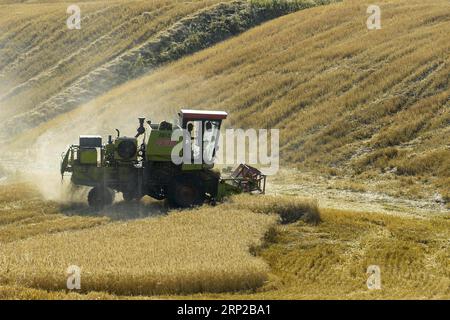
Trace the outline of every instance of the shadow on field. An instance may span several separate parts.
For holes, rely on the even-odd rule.
[[[164,201],[158,201],[145,198],[139,201],[133,201],[129,202],[121,201],[114,202],[111,206],[106,207],[100,210],[96,210],[90,207],[86,203],[78,202],[74,202],[61,204],[61,212],[68,216],[88,216],[107,217],[113,220],[126,220],[160,216],[167,214],[168,208]]]

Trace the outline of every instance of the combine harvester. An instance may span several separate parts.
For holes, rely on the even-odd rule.
[[[223,111],[183,110],[179,114],[179,124],[173,124],[164,121],[156,125],[147,120],[149,134],[146,142],[147,131],[144,123],[146,118],[139,118],[139,126],[134,137],[120,136],[119,129],[115,139],[109,136],[107,145],[102,144],[102,136],[80,136],[79,145],[72,145],[64,155],[61,165],[62,176],[67,172],[71,173],[71,182],[75,185],[92,187],[88,195],[89,206],[99,209],[113,202],[115,191],[122,193],[125,201],[138,200],[147,195],[159,200],[167,199],[170,205],[178,207],[189,207],[203,204],[206,201],[212,203],[222,200],[225,196],[242,192],[265,193],[266,176],[257,169],[244,164],[239,165],[228,177],[221,177],[220,173],[213,170],[221,124],[228,114]],[[190,134],[181,135],[179,141],[172,141],[173,131],[181,129]],[[178,154],[182,160],[179,164],[173,161],[173,153]],[[142,134],[145,138],[139,146],[138,139]],[[188,150],[189,155],[183,156],[184,150]]]

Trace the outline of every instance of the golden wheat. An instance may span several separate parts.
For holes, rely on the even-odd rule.
[[[68,30],[65,21],[69,16],[66,12],[68,4],[60,1],[52,3],[32,3],[4,6],[0,4],[0,12],[8,11],[9,14],[0,14],[0,23],[2,48],[0,52],[0,65],[2,76],[2,120],[21,112],[30,110],[93,69],[111,60],[119,54],[141,42],[182,18],[198,10],[218,2],[217,0],[198,0],[187,2],[161,0],[149,1],[93,1],[80,3],[82,22],[81,30]]]
[[[383,29],[372,33],[365,28],[367,2],[351,1],[290,15],[256,28],[242,35],[160,69],[152,74],[117,88],[93,102],[40,127],[16,141],[20,147],[32,141],[52,141],[60,151],[82,131],[97,130],[104,135],[119,124],[134,131],[134,117],[131,113],[150,115],[154,119],[172,114],[182,105],[231,110],[231,125],[247,127],[277,127],[281,129],[282,155],[286,163],[315,167],[324,166],[332,176],[351,169],[365,178],[395,167],[399,174],[427,176],[449,201],[449,139],[448,76],[449,72],[448,5],[444,0],[420,1],[379,1],[383,11]],[[293,197],[232,197],[229,203],[214,207],[172,213],[168,216],[105,224],[109,217],[67,217],[57,204],[38,199],[32,191],[20,192],[20,187],[5,190],[6,197],[0,197],[0,271],[1,277],[0,298],[116,298],[111,294],[90,292],[87,296],[63,293],[67,264],[79,264],[82,268],[82,292],[93,290],[129,294],[183,294],[204,292],[190,297],[206,298],[450,298],[449,218],[436,216],[417,218],[338,210],[320,210],[322,223],[312,226],[301,221],[272,228],[263,247],[257,246],[276,218],[269,213],[279,214],[290,213],[296,220],[306,212],[318,218],[316,203]],[[372,264],[380,265],[383,290],[367,290],[367,267]],[[245,292],[210,294],[227,290],[253,289],[264,283],[255,293]],[[398,192],[415,183],[408,179],[398,179]],[[347,182],[337,186],[348,189],[360,189],[359,185]],[[9,20],[9,28],[16,28],[17,21]],[[63,131],[66,139],[54,139]],[[260,257],[250,256],[249,250]]]
[[[269,281],[254,293],[243,293],[212,295],[201,295],[179,296],[184,298],[206,299],[210,298],[223,299],[450,299],[450,222],[447,217],[415,218],[383,214],[325,209],[321,210],[322,223],[313,227],[301,221],[293,224],[278,226],[271,243],[257,253],[270,265]],[[367,286],[368,275],[367,268],[371,265],[378,265],[381,271],[381,290],[369,290]]]
[[[43,289],[56,290],[65,288],[67,276],[65,272],[69,265],[77,265],[82,268],[82,292],[95,291],[104,291],[120,294],[150,294],[230,291],[255,288],[263,284],[267,276],[267,266],[261,259],[251,256],[249,252],[250,247],[257,246],[267,230],[275,223],[276,219],[274,215],[262,215],[246,210],[211,208],[206,207],[189,211],[173,212],[166,216],[122,222],[114,222],[101,226],[94,226],[106,221],[100,218],[78,217],[63,217],[54,213],[52,219],[45,218],[44,223],[37,222],[42,216],[37,214],[30,218],[34,221],[25,224],[26,216],[16,223],[5,220],[0,229],[0,283],[14,285],[30,286]]]
[[[449,249],[450,227],[448,217],[436,216],[418,218],[381,214],[324,209],[320,209],[321,223],[317,225],[308,224],[301,219],[294,223],[272,227],[276,219],[274,214],[294,213],[298,219],[305,212],[316,212],[317,208],[314,201],[293,196],[281,196],[277,197],[240,195],[217,207],[208,207],[142,219],[108,223],[102,226],[86,225],[84,230],[57,232],[43,228],[32,234],[26,232],[21,236],[0,240],[0,297],[8,299],[97,299],[138,298],[135,294],[157,294],[161,296],[143,296],[139,298],[257,298],[283,299],[322,298],[368,299],[381,298],[450,298],[450,262]],[[26,210],[37,220],[43,207],[48,215],[56,216],[48,226],[57,227],[61,221],[60,207],[51,202],[39,200],[36,192],[22,185],[0,187],[1,217],[6,216],[2,221],[0,230],[15,228],[20,221],[26,224]],[[66,269],[69,264],[78,264],[82,269],[82,294],[65,292]],[[373,291],[366,288],[367,268],[371,263],[381,267],[382,289]],[[77,212],[88,209],[74,206],[69,211],[73,217],[66,217],[67,221],[92,223],[95,218],[107,223],[110,211],[119,210],[113,206],[103,212],[104,218],[75,216]],[[16,222],[9,220],[20,205],[28,209],[19,212]],[[240,290],[253,287],[253,293]],[[238,291],[234,293],[218,293],[226,290]],[[120,208],[124,220],[126,208]],[[118,296],[117,294],[134,294],[130,296]],[[251,256],[249,250],[259,257]],[[25,194],[30,200],[23,200]]]

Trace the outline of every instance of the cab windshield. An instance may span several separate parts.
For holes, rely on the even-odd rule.
[[[220,121],[210,120],[198,120],[194,121],[189,121],[187,124],[187,129],[190,135],[191,143],[191,160],[193,160],[193,163],[201,163],[212,164],[214,160],[215,155],[215,151],[217,147],[220,130]]]
[[[203,147],[204,152],[203,153],[203,159],[204,163],[211,164],[214,162],[215,153],[218,143],[220,131],[220,121],[213,121],[207,120],[209,121],[204,121]]]

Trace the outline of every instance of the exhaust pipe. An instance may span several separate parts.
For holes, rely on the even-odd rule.
[[[142,117],[137,119],[139,119],[139,127],[137,129],[137,135],[136,133],[135,138],[137,138],[141,135],[145,133],[145,129],[144,124],[145,118]]]

